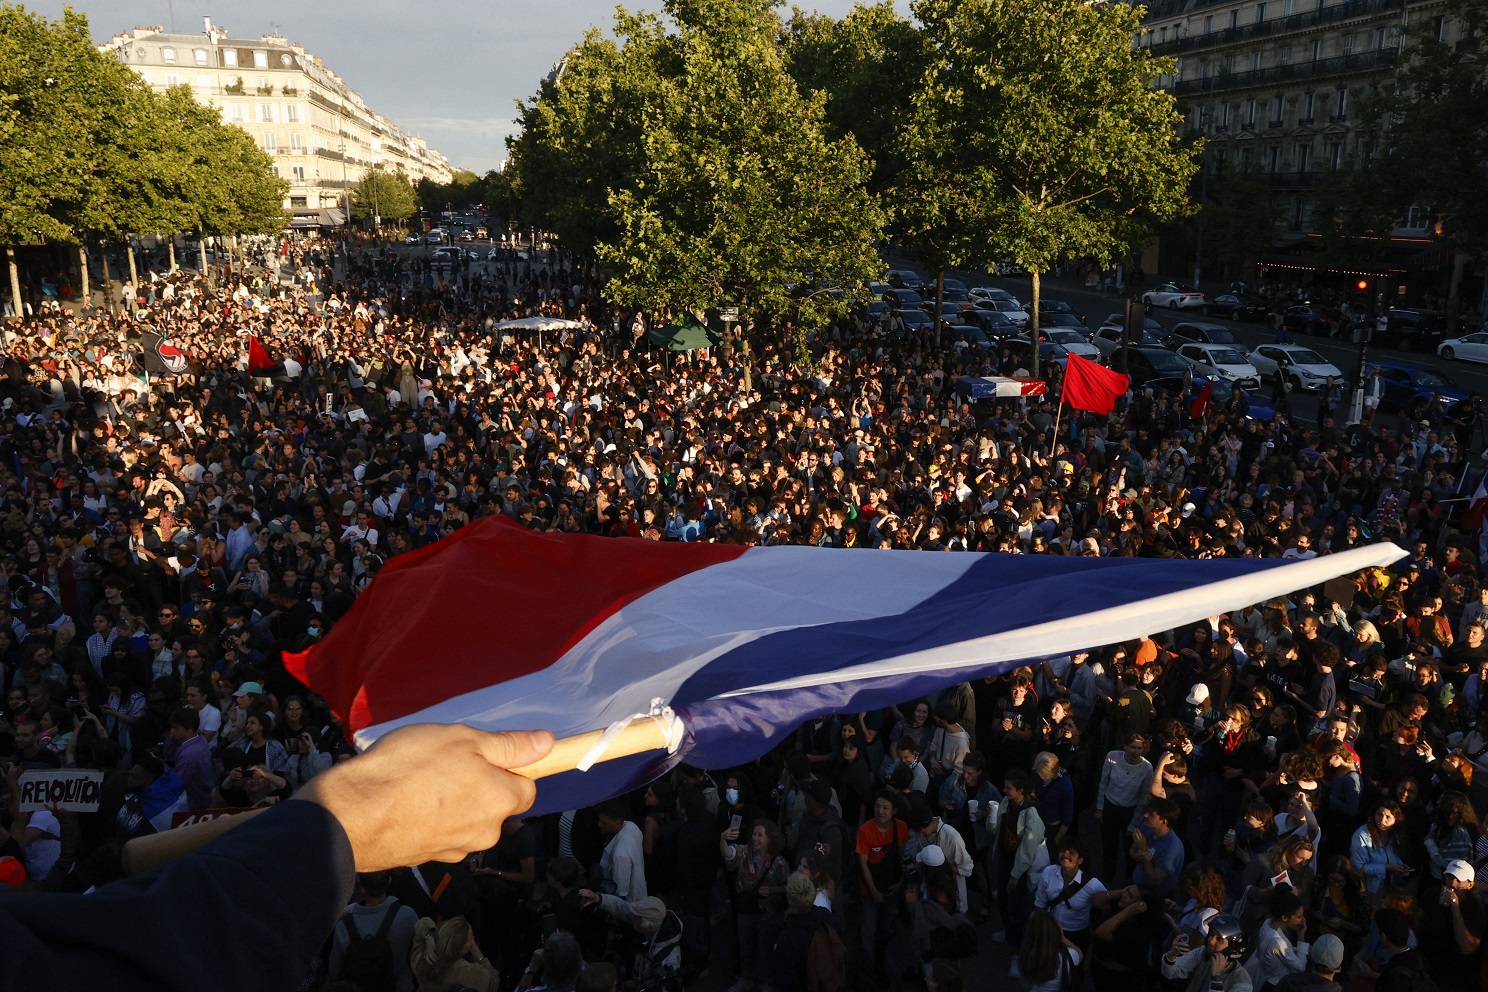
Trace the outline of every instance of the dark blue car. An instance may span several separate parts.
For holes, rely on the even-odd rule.
[[[1470,391],[1456,385],[1446,374],[1415,365],[1400,363],[1373,363],[1370,368],[1371,374],[1378,372],[1379,407],[1382,411],[1399,413],[1413,420],[1427,420],[1436,425],[1456,404],[1470,400]]]
[[[1247,401],[1245,418],[1265,422],[1272,419],[1276,412],[1269,400],[1263,399],[1256,391],[1241,389],[1229,380],[1213,377],[1214,389],[1211,402],[1215,408],[1226,407],[1236,391],[1243,393]],[[1159,377],[1147,381],[1143,386],[1177,395],[1182,392],[1187,383],[1183,377]],[[1194,400],[1212,378],[1204,375],[1194,375],[1190,388],[1189,401]]]

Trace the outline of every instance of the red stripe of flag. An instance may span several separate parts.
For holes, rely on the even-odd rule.
[[[740,557],[743,546],[536,533],[500,516],[473,522],[445,539],[392,559],[326,638],[303,653],[283,655],[287,671],[321,695],[352,731],[410,715],[459,695],[539,671],[550,666],[612,614],[647,593],[689,573]]]

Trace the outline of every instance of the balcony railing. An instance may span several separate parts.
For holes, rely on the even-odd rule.
[[[1396,62],[1399,52],[1394,47],[1368,52],[1240,72],[1235,72],[1203,78],[1181,80],[1172,87],[1171,92],[1177,96],[1182,96],[1272,85],[1297,79],[1315,79],[1321,77],[1365,72],[1389,67]]]
[[[1154,54],[1169,55],[1245,42],[1275,34],[1287,33],[1323,25],[1373,16],[1382,13],[1401,10],[1405,5],[1405,0],[1349,0],[1344,3],[1332,5],[1324,8],[1206,33],[1192,33],[1180,38],[1152,44],[1150,48]]]

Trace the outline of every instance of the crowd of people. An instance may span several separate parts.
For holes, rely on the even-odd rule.
[[[646,330],[672,315],[619,312],[603,302],[594,276],[553,251],[444,266],[385,247],[282,247],[280,265],[142,277],[119,314],[48,306],[9,332],[0,378],[0,661],[4,677],[0,755],[9,754],[0,882],[78,893],[118,878],[122,843],[170,827],[173,814],[276,803],[355,755],[339,723],[279,660],[322,639],[387,561],[494,513],[542,531],[665,540],[1092,556],[1309,558],[1384,539],[1410,549],[1402,562],[1136,642],[1050,659],[881,711],[813,719],[771,755],[747,767],[709,772],[687,768],[598,808],[507,824],[499,844],[465,859],[360,875],[356,902],[306,969],[305,987],[417,990],[676,988],[728,968],[733,992],[901,985],[959,992],[972,956],[1004,943],[1009,976],[1034,989],[1245,989],[1482,987],[1488,783],[1488,598],[1480,539],[1446,503],[1466,471],[1472,424],[1300,423],[1138,391],[1106,418],[1057,412],[1049,400],[970,400],[956,393],[956,377],[1007,371],[1008,357],[933,335],[892,336],[857,312],[816,333],[761,326],[713,352],[668,355],[647,348]],[[17,782],[24,771],[63,767],[104,772],[98,811],[21,810]],[[539,337],[497,325],[530,314],[570,318],[579,326]],[[146,332],[185,353],[180,371],[159,372]],[[250,341],[274,360],[250,370]]]

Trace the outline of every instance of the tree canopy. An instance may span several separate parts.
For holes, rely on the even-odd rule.
[[[218,234],[262,233],[283,228],[285,184],[273,175],[272,162],[243,130],[223,123],[217,110],[197,104],[184,86],[156,95],[137,74],[94,48],[85,16],[68,10],[55,22],[15,5],[0,3],[0,137],[8,151],[0,160],[0,243],[17,244],[49,240],[79,243],[93,236],[190,231]]]
[[[405,221],[413,215],[415,208],[415,189],[403,171],[391,171],[375,166],[363,175],[353,192],[351,210],[354,218],[363,221],[372,219],[375,215],[387,220],[398,222]]]
[[[893,190],[896,232],[942,264],[979,268],[1000,260],[1013,261],[1034,275],[1035,327],[1040,275],[1065,259],[1086,255],[1107,262],[1125,252],[1151,223],[1188,212],[1187,186],[1196,168],[1196,149],[1180,144],[1173,98],[1153,85],[1157,76],[1174,67],[1131,43],[1140,26],[1141,10],[1125,4],[1088,4],[1080,0],[1045,0],[1034,17],[1019,0],[917,0],[912,8],[927,41],[927,64],[916,84],[898,144],[905,165]]]
[[[879,264],[872,244],[882,228],[882,212],[867,188],[871,165],[852,137],[829,137],[824,94],[803,94],[791,76],[780,41],[786,29],[769,0],[671,0],[663,17],[619,11],[614,42],[591,32],[523,110],[528,128],[512,146],[516,183],[529,217],[581,248],[590,244],[611,275],[606,291],[615,302],[655,310],[741,308],[747,315],[792,316],[804,324],[815,324],[840,305],[833,290],[872,278]]]

